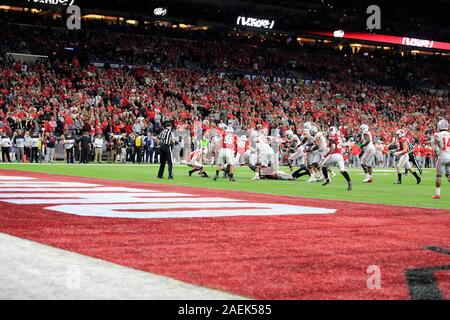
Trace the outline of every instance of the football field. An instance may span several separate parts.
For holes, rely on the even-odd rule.
[[[351,192],[346,191],[345,180],[338,174],[328,186],[322,187],[320,183],[306,183],[304,178],[297,181],[252,181],[253,173],[247,168],[238,168],[235,182],[187,175],[187,166],[175,166],[174,181],[156,178],[157,165],[72,165],[56,164],[1,164],[0,172],[0,298],[33,299],[435,299],[450,299],[450,191],[447,181],[442,186],[442,199],[434,201],[434,170],[425,170],[422,184],[416,185],[414,177],[404,176],[402,185],[394,185],[395,172],[390,169],[374,170],[374,184],[363,184],[360,170],[350,170],[354,186]],[[207,167],[208,174],[213,175],[213,168]]]
[[[434,194],[435,169],[424,169],[421,185],[417,185],[415,179],[411,174],[403,177],[403,185],[393,185],[397,177],[395,169],[374,169],[374,183],[370,184],[361,183],[364,177],[362,169],[349,169],[353,184],[352,192],[347,192],[345,179],[334,169],[337,174],[330,185],[322,188],[321,183],[306,183],[307,177],[303,177],[295,181],[279,181],[267,180],[251,181],[254,174],[248,167],[237,168],[235,174],[236,182],[230,182],[226,179],[220,179],[214,182],[212,178],[215,172],[215,167],[205,166],[210,178],[202,178],[194,173],[192,177],[188,176],[188,167],[182,165],[174,166],[174,172],[175,180],[156,179],[158,165],[105,164],[69,165],[61,163],[53,164],[0,164],[0,169],[22,170],[36,172],[51,173],[74,176],[113,179],[140,182],[163,183],[163,184],[209,188],[284,195],[322,199],[351,201],[382,204],[387,204],[428,208],[437,208],[450,209],[450,185],[443,177],[442,188],[442,197],[439,201],[431,198]],[[283,172],[289,172],[288,167],[282,167]]]

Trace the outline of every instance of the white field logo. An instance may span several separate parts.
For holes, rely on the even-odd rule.
[[[82,216],[124,218],[190,218],[213,217],[244,216],[294,215],[309,214],[331,214],[337,210],[332,209],[283,204],[264,203],[221,197],[204,197],[194,194],[121,187],[109,187],[97,184],[77,182],[45,181],[29,177],[11,176],[0,176],[0,202],[22,205],[44,205],[47,210]]]

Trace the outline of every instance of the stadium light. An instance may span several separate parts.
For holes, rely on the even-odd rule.
[[[343,30],[337,30],[333,32],[333,36],[337,38],[343,38],[345,34]]]

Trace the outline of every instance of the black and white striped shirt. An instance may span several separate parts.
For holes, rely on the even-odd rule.
[[[172,140],[174,139],[172,134],[171,129],[165,129],[160,133],[158,137],[161,142],[162,145],[170,145]]]

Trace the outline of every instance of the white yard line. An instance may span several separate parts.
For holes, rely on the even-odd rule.
[[[0,299],[71,299],[146,299],[150,300],[167,299],[175,300],[206,299],[244,299],[235,295],[182,282],[171,278],[137,270],[79,254],[0,233]]]

